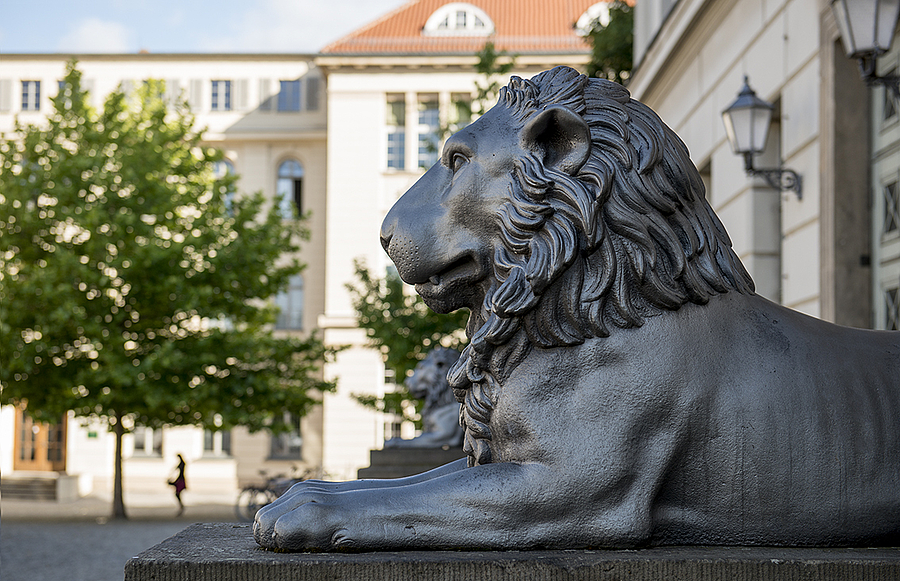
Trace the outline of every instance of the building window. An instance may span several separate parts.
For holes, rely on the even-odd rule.
[[[472,108],[471,95],[466,93],[453,93],[451,96],[451,102],[450,121],[454,131],[461,129],[471,123],[472,119]]]
[[[294,160],[287,160],[279,166],[277,179],[276,190],[281,215],[283,219],[293,219],[304,211],[302,201],[304,169],[300,163]]]
[[[306,97],[305,110],[310,111],[319,110],[319,99],[320,85],[319,78],[314,76],[307,76],[304,81],[306,86]]]
[[[231,456],[231,432],[228,430],[219,430],[215,431],[209,430],[204,430],[204,456]]]
[[[279,421],[289,429],[285,432],[278,433],[271,436],[270,458],[275,459],[302,459],[302,438],[301,434],[300,417],[285,411]]]
[[[229,175],[233,175],[235,172],[234,164],[225,158],[215,163],[214,168],[214,176],[217,180],[222,179]],[[236,194],[233,183],[232,182],[224,193],[224,203],[226,214],[229,216],[233,216],[233,206],[234,198]]]
[[[22,81],[22,111],[40,111],[41,86],[41,82],[36,80],[29,81]]]
[[[213,80],[211,87],[211,111],[232,111],[232,81],[228,80]]]
[[[301,109],[301,82],[298,78],[297,80],[284,80],[280,81],[280,89],[278,99],[277,110],[284,112],[299,112]]]
[[[227,159],[223,159],[215,163],[213,169],[215,179],[223,179],[226,175],[233,174],[235,170],[233,163]]]
[[[900,288],[896,288],[887,289],[884,296],[886,309],[885,314],[885,330],[900,330]]]
[[[57,97],[66,97],[67,83],[63,80],[57,81],[58,91]],[[65,98],[62,106],[66,109],[71,109],[72,105],[71,98]]]
[[[134,430],[134,455],[161,456],[162,452],[162,428],[155,429],[144,427],[139,427]]]
[[[274,301],[280,310],[276,323],[276,329],[293,330],[301,330],[303,326],[304,294],[304,283],[302,275],[295,275],[290,278],[287,290],[277,294]]]
[[[886,184],[883,188],[884,212],[884,220],[882,234],[887,234],[895,232],[900,228],[900,189],[897,182],[893,182]]]
[[[885,122],[895,119],[897,115],[897,105],[895,102],[892,91],[885,87],[881,89],[882,97],[882,121]],[[886,74],[887,77],[893,77],[896,73],[896,69],[893,69]]]
[[[427,36],[434,35],[459,36],[488,36],[494,31],[494,24],[488,15],[481,9],[471,4],[455,2],[446,4],[437,9],[427,20],[423,29],[423,34]]]
[[[437,162],[439,146],[439,133],[440,125],[438,95],[419,96],[418,105],[418,167],[428,169]]]
[[[384,428],[384,438],[386,441],[389,440],[402,437],[402,421],[399,420],[395,421],[386,422]]]
[[[406,118],[405,111],[405,100],[403,95],[388,95],[387,102],[386,122],[387,130],[387,167],[394,169],[401,170],[405,169],[405,122]]]

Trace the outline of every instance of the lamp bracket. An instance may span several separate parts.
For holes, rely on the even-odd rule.
[[[876,67],[878,54],[869,54],[858,57],[858,64],[862,79],[870,86],[882,85],[888,90],[890,90],[895,102],[900,102],[900,76],[894,74],[883,76],[877,76]]]
[[[802,200],[802,178],[796,171],[785,168],[755,168],[753,165],[753,153],[744,153],[745,163],[745,170],[748,175],[763,178],[770,187],[784,191],[795,191],[798,200]]]

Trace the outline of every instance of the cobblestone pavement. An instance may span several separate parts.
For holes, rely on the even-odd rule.
[[[3,500],[0,516],[0,580],[9,581],[123,581],[126,560],[179,532],[194,522],[227,522],[235,520],[233,507],[228,505],[188,505],[184,515],[176,518],[174,506],[139,506],[128,509],[129,521],[107,520],[110,504],[103,499],[87,498],[71,503],[10,501]]]

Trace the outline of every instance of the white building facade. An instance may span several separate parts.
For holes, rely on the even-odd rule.
[[[651,106],[683,138],[706,182],[710,201],[721,218],[761,294],[794,309],[844,325],[897,330],[900,263],[897,184],[900,167],[897,105],[882,88],[870,88],[861,80],[856,62],[846,58],[828,0],[643,0],[636,5],[635,70],[628,86],[634,96]],[[776,107],[765,152],[755,159],[756,167],[786,167],[802,177],[802,196],[777,190],[744,172],[743,159],[731,152],[720,113],[735,100],[746,76],[758,95]],[[898,68],[897,47],[877,62],[881,74]]]

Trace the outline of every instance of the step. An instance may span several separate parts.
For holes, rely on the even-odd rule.
[[[390,448],[381,450],[371,450],[370,455],[370,466],[358,470],[358,478],[396,478],[418,474],[438,467],[465,457],[461,449],[425,448]]]
[[[0,493],[4,499],[27,500],[56,500],[57,496],[57,483],[56,478],[44,477],[5,477],[0,480]]]

